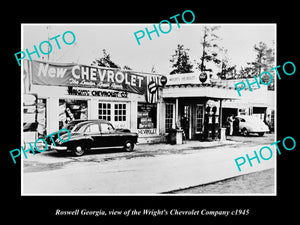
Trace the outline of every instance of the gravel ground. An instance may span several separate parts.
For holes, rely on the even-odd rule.
[[[274,177],[274,169],[269,169],[262,171],[244,175],[228,179],[205,185],[202,185],[181,190],[173,191],[167,193],[176,194],[275,194],[274,185],[275,182]]]

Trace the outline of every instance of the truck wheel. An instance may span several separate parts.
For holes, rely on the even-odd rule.
[[[85,149],[84,146],[80,145],[75,145],[74,147],[73,145],[72,151],[72,155],[75,156],[81,156],[85,153]]]
[[[123,148],[125,151],[129,152],[133,151],[134,147],[134,144],[130,141],[126,141]]]

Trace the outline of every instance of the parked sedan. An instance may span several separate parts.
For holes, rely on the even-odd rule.
[[[134,150],[134,146],[137,142],[138,134],[131,132],[127,129],[115,129],[110,122],[103,120],[86,120],[75,125],[71,131],[71,138],[66,142],[61,142],[57,137],[55,141],[56,147],[51,143],[51,149],[55,149],[59,152],[64,151],[72,152],[73,156],[80,156],[84,154],[87,150],[100,149],[117,148],[121,148],[129,152]],[[69,134],[67,133],[60,136],[62,140],[66,140],[69,138]]]
[[[234,126],[238,127],[238,132],[245,136],[249,135],[251,133],[258,133],[259,136],[263,136],[265,132],[268,132],[269,130],[268,126],[261,120],[255,117],[251,116],[237,116],[235,122],[234,121]]]
[[[76,126],[76,124],[87,121],[86,119],[77,119],[73,120],[63,126],[62,128],[64,128],[70,131]],[[49,135],[46,139],[45,139],[48,145],[51,145],[52,142],[51,137],[52,137],[54,141],[55,140],[58,138],[58,132],[57,133],[56,131],[54,135],[50,137]],[[60,135],[68,133],[65,130],[61,130]]]

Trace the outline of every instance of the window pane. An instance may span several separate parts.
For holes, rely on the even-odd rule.
[[[115,121],[126,121],[126,104],[115,104],[114,111],[115,117]]]
[[[99,133],[99,128],[98,124],[92,124],[90,125],[89,125],[86,131],[88,133]]]
[[[165,123],[166,131],[171,128],[172,128],[173,122],[173,104],[166,104],[166,108]]]
[[[112,127],[108,124],[104,123],[101,123],[101,132],[104,133],[108,133],[112,131]]]
[[[196,110],[196,130],[197,132],[201,132],[203,128],[203,106],[201,105],[197,105]]]
[[[138,116],[137,121],[138,125],[138,129],[152,129],[157,127],[157,106],[156,104],[142,103],[138,103]]]
[[[101,119],[107,120],[111,121],[110,120],[111,111],[110,106],[112,104],[108,103],[99,103],[98,106],[99,106],[98,113],[98,118]]]

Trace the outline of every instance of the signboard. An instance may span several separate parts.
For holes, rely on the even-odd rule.
[[[69,95],[86,96],[106,97],[124,98],[126,98],[128,97],[128,93],[123,91],[117,91],[105,90],[81,88],[77,88],[70,86],[72,87],[68,87],[68,93]]]
[[[199,80],[203,83],[206,81],[208,76],[206,72],[201,72],[199,76]]]
[[[41,62],[35,61],[31,62],[32,83],[40,85],[68,86],[85,87],[100,88],[118,90],[126,91],[140,94],[144,94],[147,87],[147,81],[144,76],[128,71],[124,72],[120,70],[109,68],[100,68],[87,66],[83,65],[73,64],[62,64]]]
[[[155,135],[157,131],[157,129],[138,129],[138,135],[140,136]]]
[[[123,71],[119,69],[109,68],[101,68],[71,63],[54,63],[35,61],[31,61],[25,60],[29,66],[28,66],[32,84],[41,85],[60,86],[90,88],[96,88],[116,90],[140,94],[145,96],[146,102],[156,103],[159,98],[159,90],[157,87],[161,87],[160,80],[161,75],[153,74],[147,74],[147,75],[129,71]],[[152,82],[150,86],[148,85]]]
[[[194,72],[192,73],[188,73],[178,74],[168,75],[167,78],[166,86],[174,85],[191,84],[197,84],[206,83],[210,83],[208,76],[206,74],[206,78],[204,81],[204,74],[201,73],[199,76],[199,72]]]

